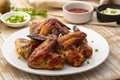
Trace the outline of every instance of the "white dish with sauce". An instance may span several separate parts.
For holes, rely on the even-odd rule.
[[[69,22],[78,24],[83,23],[85,23],[91,20],[93,15],[93,9],[94,9],[92,5],[91,4],[86,2],[81,1],[79,2],[72,2],[68,3],[63,6],[63,15],[64,19],[68,21]],[[86,10],[88,11],[82,12],[71,12],[70,9],[75,9],[82,10],[80,9]]]

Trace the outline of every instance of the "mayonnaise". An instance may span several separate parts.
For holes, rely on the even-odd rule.
[[[120,13],[120,9],[109,8],[105,8],[107,9],[101,11],[101,13],[109,15],[119,15]]]

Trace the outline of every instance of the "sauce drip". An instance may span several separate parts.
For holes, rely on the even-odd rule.
[[[67,10],[74,13],[81,13],[88,12],[88,10],[87,9],[79,8],[74,8]]]

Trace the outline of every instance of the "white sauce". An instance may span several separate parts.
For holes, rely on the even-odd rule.
[[[109,8],[105,8],[107,9],[101,11],[101,13],[109,15],[119,15],[120,13],[120,9]]]

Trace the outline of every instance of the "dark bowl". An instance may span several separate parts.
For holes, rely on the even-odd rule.
[[[120,24],[120,15],[109,15],[101,13],[101,11],[107,9],[105,8],[109,8],[120,9],[120,5],[114,4],[106,4],[102,5],[97,8],[96,7],[97,14],[97,18],[99,22],[118,22],[116,23]]]

